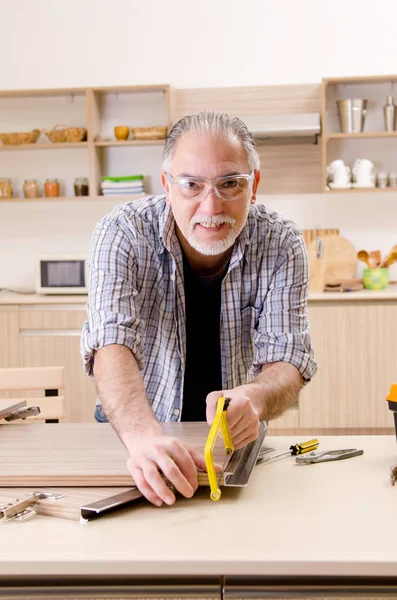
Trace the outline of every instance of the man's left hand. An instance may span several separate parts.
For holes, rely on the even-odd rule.
[[[215,392],[211,392],[207,397],[206,401],[207,405],[206,414],[208,424],[211,425],[215,417],[218,399],[222,396],[229,398],[230,402],[227,411],[227,420],[233,444],[236,450],[245,446],[249,443],[257,439],[259,432],[259,415],[247,393],[242,387],[231,390],[227,390]]]

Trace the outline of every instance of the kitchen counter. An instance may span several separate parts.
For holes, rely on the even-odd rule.
[[[98,586],[109,581],[121,586],[126,579],[143,578],[154,587],[157,581],[165,582],[172,578],[181,578],[186,588],[190,581],[202,582],[205,578],[226,576],[225,597],[236,576],[244,590],[236,598],[250,597],[248,591],[256,578],[265,590],[267,578],[277,578],[290,586],[288,596],[297,594],[297,578],[302,578],[306,587],[326,584],[332,586],[334,577],[346,597],[351,576],[362,586],[376,576],[378,589],[390,577],[397,586],[397,521],[395,517],[397,487],[392,486],[389,479],[390,466],[397,462],[397,449],[395,436],[322,437],[319,450],[350,448],[364,449],[364,455],[346,460],[312,465],[296,465],[294,457],[285,457],[273,463],[257,465],[247,487],[242,489],[224,488],[221,500],[215,503],[209,499],[208,488],[203,488],[190,500],[179,498],[174,506],[158,508],[142,503],[85,524],[51,517],[39,516],[22,523],[10,521],[1,526],[0,563],[0,587],[14,578],[14,585],[44,585],[46,578],[58,577],[65,586],[74,577],[84,577],[86,582]],[[282,452],[297,440],[286,437],[265,438],[265,445]],[[326,595],[324,588],[318,596]]]
[[[0,291],[0,305],[16,305],[61,304],[69,304],[71,305],[76,304],[85,305],[88,299],[88,295],[44,295],[32,293],[23,293],[4,291]]]
[[[10,305],[69,304],[71,305],[76,304],[85,305],[88,299],[88,295],[42,295],[31,293],[23,293],[0,291],[0,305]],[[385,290],[378,291],[365,289],[360,291],[352,292],[333,292],[313,293],[309,295],[309,302],[330,301],[363,301],[367,302],[383,300],[388,301],[397,300],[397,284],[393,284],[388,286]]]

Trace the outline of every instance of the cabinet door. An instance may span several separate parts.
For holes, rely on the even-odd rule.
[[[19,366],[19,306],[6,306],[4,305],[0,307],[0,368],[11,368]],[[15,397],[21,396],[19,392],[0,392],[0,398]]]
[[[65,415],[64,422],[93,422],[96,398],[95,385],[93,379],[87,376],[83,370],[79,348],[81,327],[85,318],[85,313],[83,309],[73,309],[52,305],[48,307],[29,307],[21,310],[20,325],[20,354],[21,366],[64,366],[65,389],[60,392],[65,398]]]
[[[390,303],[356,303],[344,301],[340,303],[313,303],[309,305],[309,317],[311,325],[315,356],[319,366],[318,372],[301,394],[300,403],[300,428],[394,428],[393,418],[385,399],[391,384],[397,382],[397,354],[396,350],[397,306]]]
[[[269,435],[286,435],[291,434],[299,429],[299,408],[298,403],[279,417],[269,422]]]

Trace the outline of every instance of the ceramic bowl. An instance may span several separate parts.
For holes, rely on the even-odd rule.
[[[363,284],[366,289],[375,290],[381,290],[385,289],[388,285],[389,281],[389,270],[386,268],[376,268],[372,269],[365,269],[363,272]]]
[[[117,140],[121,141],[123,140],[127,140],[129,136],[129,131],[130,131],[128,126],[116,126],[114,129],[114,134]]]

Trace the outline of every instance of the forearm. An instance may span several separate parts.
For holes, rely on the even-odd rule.
[[[261,420],[271,420],[277,418],[297,400],[302,386],[302,378],[299,372],[292,364],[285,362],[276,362],[262,365],[261,373],[249,384],[242,386],[251,400],[258,413]]]
[[[149,404],[141,375],[134,356],[126,346],[114,344],[103,347],[95,353],[94,368],[94,374],[97,387],[104,411],[112,425],[129,451],[133,449],[137,439],[141,438],[143,434],[148,435],[161,435],[162,431]]]

